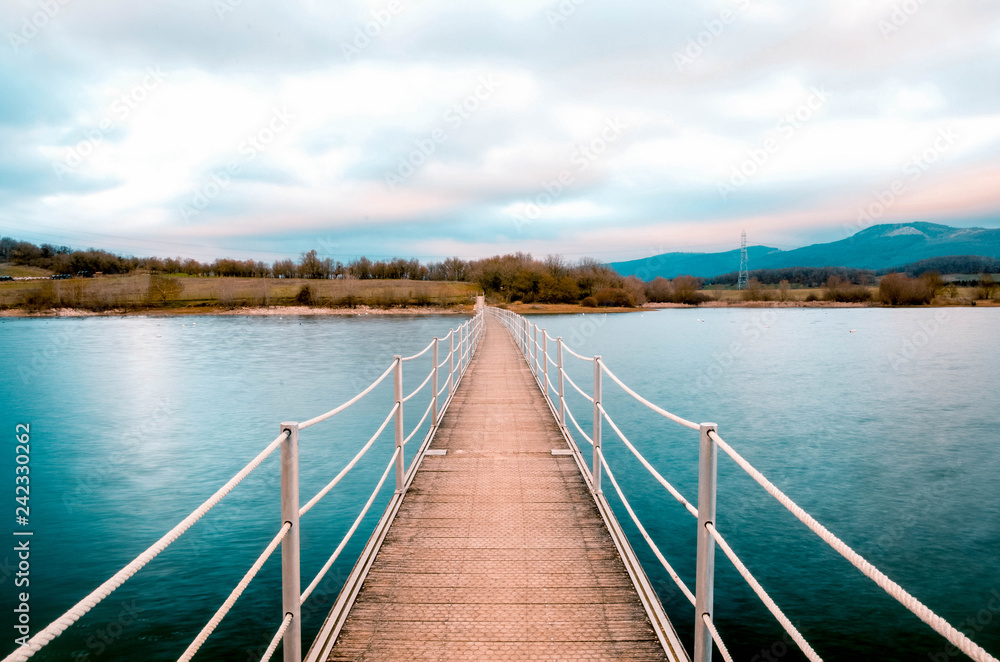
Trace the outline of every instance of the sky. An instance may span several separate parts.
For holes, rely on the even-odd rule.
[[[712,252],[738,248],[743,229],[750,244],[789,248],[843,238],[873,224],[922,220],[958,226],[1000,227],[1000,4],[993,0],[719,0],[664,2],[589,0],[374,0],[370,2],[306,0],[3,0],[0,11],[0,233],[26,240],[144,255],[278,259],[310,250],[344,262],[354,257],[472,258],[517,251],[616,261],[673,251]]]

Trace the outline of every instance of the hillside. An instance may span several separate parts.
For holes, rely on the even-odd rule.
[[[829,243],[812,245],[788,251],[762,246],[748,247],[749,269],[772,269],[794,267],[845,267],[876,270],[889,269],[931,258],[956,255],[973,255],[1000,259],[1000,229],[958,228],[923,222],[877,225],[861,231],[846,239]],[[624,276],[636,275],[646,281],[659,276],[669,278],[685,275],[707,278],[735,271],[739,265],[739,250],[718,253],[669,253],[638,260],[613,263],[609,265]]]

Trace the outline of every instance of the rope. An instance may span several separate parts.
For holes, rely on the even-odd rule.
[[[407,362],[418,358],[424,354],[432,348],[437,339],[433,339],[428,346],[418,353],[414,355],[400,359],[404,362]]]
[[[402,443],[403,446],[411,440],[421,427],[429,414],[430,414],[433,403],[429,403],[422,417],[410,435],[405,438]]]
[[[438,392],[437,395],[440,397],[448,387],[448,379],[444,380],[444,384]]]
[[[319,572],[300,597],[300,605],[305,602],[336,560],[358,527],[377,496],[394,465],[397,455],[402,451],[398,447],[394,452],[376,487],[359,515],[335,551],[324,565]]]
[[[708,432],[713,440],[760,485],[811,530],[887,593],[976,662],[999,662],[992,656],[898,585],[822,525],[770,482],[746,460],[714,432]]]
[[[600,460],[610,481],[631,518],[657,558],[691,604],[695,606],[696,600],[694,595],[683,582],[677,573],[665,558],[637,517],[624,495],[615,478],[603,454],[600,452]]]
[[[588,357],[578,354],[571,349],[564,343],[563,349],[571,355],[581,360],[592,362],[594,361],[594,357]]]
[[[433,376],[433,369],[427,376],[421,385],[419,386],[412,392],[401,401],[406,402],[411,399],[419,393],[427,384]]]
[[[122,569],[45,628],[37,633],[24,645],[5,658],[3,662],[21,662],[28,659],[72,625],[142,568],[173,542],[202,517],[266,459],[286,438],[288,432],[282,432],[279,436],[229,481],[176,526]]]
[[[695,430],[700,430],[700,426],[697,424],[682,418],[663,409],[645,399],[623,383],[618,377],[614,375],[606,365],[602,362],[601,366],[604,372],[627,393],[640,402],[655,412],[686,427]]]
[[[578,392],[587,400],[592,403],[594,402],[593,398],[582,390],[564,371],[564,379]]]
[[[721,654],[726,662],[734,662],[734,661],[717,630],[712,620],[707,613],[701,615],[704,622]]]
[[[569,407],[568,406],[564,408],[565,412],[579,432],[587,442],[593,445],[593,439],[585,433],[580,426],[573,415]]]
[[[291,522],[285,522],[278,533],[272,540],[230,594],[226,600],[179,658],[177,662],[189,662],[229,612],[271,555],[292,528]]]
[[[393,418],[400,404],[395,404],[377,431],[347,465],[340,471],[336,477],[321,490],[308,502],[300,508],[299,515],[301,517],[307,512],[327,494],[356,464],[383,432],[389,422]]]
[[[670,492],[672,496],[682,504],[694,517],[698,518],[698,510],[686,499],[667,481],[663,478],[637,450],[630,442],[621,431],[605,410],[600,403],[598,407],[603,416],[626,446],[652,475]]]
[[[279,629],[269,645],[263,656],[261,657],[260,662],[268,662],[273,655],[291,623],[293,618],[292,614],[287,614],[283,620]]]
[[[320,422],[324,421],[345,410],[357,402],[369,393],[383,381],[395,368],[395,360],[391,365],[386,369],[384,373],[362,392],[338,407],[328,412],[307,421],[299,425],[300,430],[307,428]]]
[[[821,657],[817,654],[763,588],[752,575],[743,563],[718,532],[713,523],[708,522],[704,525],[723,551],[760,599],[785,630],[793,639],[808,659],[814,662],[823,662]]]

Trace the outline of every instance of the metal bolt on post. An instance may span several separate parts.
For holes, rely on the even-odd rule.
[[[403,448],[404,433],[403,406],[402,357],[398,355],[395,356],[394,383],[395,401],[397,406],[395,416],[395,446],[397,450],[395,463],[396,475],[396,491],[401,492],[403,488],[404,467]]]
[[[713,612],[715,542],[707,527],[710,523],[714,526],[716,514],[716,506],[717,446],[709,433],[717,430],[716,423],[701,423],[700,429],[698,504],[698,524],[697,541],[695,634],[693,662],[711,662],[713,639],[702,617],[706,613],[711,619]]]
[[[280,448],[281,482],[281,512],[282,526],[289,522],[291,527],[281,544],[282,586],[282,605],[284,616],[291,615],[292,620],[283,637],[284,662],[301,662],[302,653],[301,644],[301,618],[300,597],[301,593],[299,509],[299,463],[298,456],[299,424],[295,422],[283,422],[280,430],[288,433]]]
[[[595,493],[601,493],[601,476],[602,472],[601,459],[601,442],[602,422],[601,415],[602,381],[601,356],[594,356],[594,388],[593,397],[594,401],[593,412],[593,467],[592,471],[593,481],[593,489]]]
[[[439,339],[435,336],[433,342],[432,359],[433,363],[432,372],[432,405],[431,420],[432,426],[438,426],[438,393],[439,387],[438,383],[439,345]]]
[[[564,384],[563,341],[560,335],[557,339],[558,386],[559,408],[559,418],[560,426],[565,429],[566,425],[566,413]]]

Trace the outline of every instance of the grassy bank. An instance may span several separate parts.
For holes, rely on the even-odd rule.
[[[293,306],[323,309],[355,309],[361,307],[377,309],[404,309],[411,308],[444,309],[473,304],[477,290],[475,285],[462,282],[393,280],[325,280],[158,276],[137,274],[51,281],[26,281],[0,282],[0,310],[16,309],[37,313],[58,309],[71,309],[98,313],[122,312],[205,313],[242,309]]]

